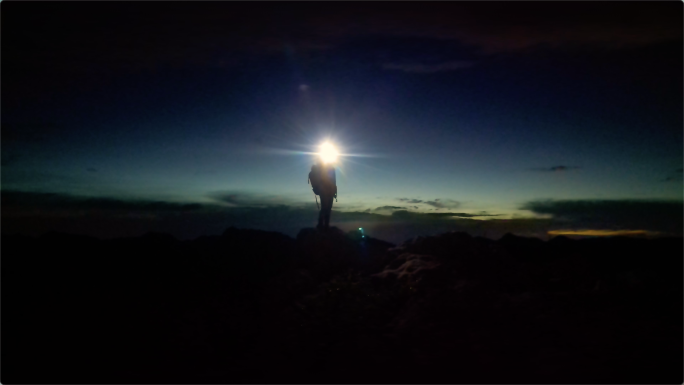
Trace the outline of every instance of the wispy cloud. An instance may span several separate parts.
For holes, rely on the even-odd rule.
[[[572,166],[558,165],[560,166],[556,166],[544,168],[534,168],[530,169],[533,171],[544,172],[556,172],[556,173],[569,171],[572,170],[577,170],[582,168],[578,166]]]
[[[285,200],[265,199],[247,194],[230,194],[215,203],[192,203],[121,199],[104,197],[94,198],[59,194],[1,191],[3,233],[20,233],[39,235],[49,231],[60,231],[104,237],[132,236],[151,231],[166,232],[183,239],[206,235],[219,234],[229,226],[282,232],[294,237],[301,228],[315,226],[319,212],[312,201],[309,205],[285,204]],[[508,232],[520,235],[541,236],[564,234],[587,235],[619,235],[640,236],[644,234],[682,235],[682,202],[660,201],[590,201],[535,201],[526,203],[522,208],[538,214],[548,214],[549,218],[525,218],[497,219],[495,214],[484,213],[440,212],[425,213],[398,209],[402,206],[391,206],[391,216],[368,208],[365,212],[333,210],[332,221],[334,225],[347,230],[363,227],[369,235],[394,242],[400,242],[418,235],[440,234],[449,231],[465,231],[471,234],[497,238]]]
[[[230,207],[266,207],[284,205],[294,205],[296,202],[281,196],[270,196],[246,192],[236,191],[213,192],[207,195],[212,200]]]
[[[670,176],[662,180],[662,182],[682,182],[684,177],[683,172],[684,169],[680,168],[675,170],[676,175]]]
[[[300,228],[313,226],[317,217],[317,211],[313,202],[306,207],[299,207],[283,205],[261,206],[250,206],[228,205],[218,202],[214,204],[173,202],[146,200],[124,199],[105,197],[94,198],[54,193],[37,193],[17,191],[2,191],[2,213],[3,233],[20,233],[30,235],[39,235],[51,231],[69,232],[107,238],[113,237],[141,235],[149,231],[166,232],[183,239],[194,238],[198,236],[219,234],[230,226],[278,231],[290,234]]]
[[[51,214],[59,213],[64,214],[80,214],[90,211],[101,214],[124,214],[134,212],[139,212],[165,214],[172,214],[203,209],[203,205],[195,203],[180,203],[150,200],[119,199],[106,197],[86,197],[56,193],[44,193],[13,191],[2,191],[2,201],[4,210],[9,210],[8,214],[15,214],[16,210],[29,209],[35,209],[42,213]],[[3,210],[3,216],[7,213]]]
[[[319,213],[312,201],[309,205],[242,205],[243,202],[251,202],[257,198],[249,198],[249,194],[232,194],[223,196],[224,200],[213,203],[186,203],[108,198],[92,198],[61,194],[50,194],[15,191],[2,191],[2,213],[3,233],[22,233],[30,235],[39,235],[51,231],[59,231],[96,236],[104,238],[141,235],[150,231],[167,232],[181,239],[194,238],[201,235],[219,234],[229,226],[282,232],[294,237],[301,228],[315,226]],[[437,234],[449,231],[466,231],[474,235],[501,236],[507,232],[546,234],[548,220],[475,220],[471,218],[480,215],[463,213],[422,213],[394,209],[401,206],[390,206],[393,215],[382,215],[383,211],[338,211],[333,209],[332,221],[334,225],[347,230],[362,227],[375,237],[395,242],[402,242],[411,237],[423,234]],[[234,203],[229,206],[225,201]]]
[[[453,71],[471,67],[475,64],[471,61],[450,61],[436,64],[412,63],[384,63],[381,68],[388,70],[396,70],[408,73],[435,73],[440,72]]]
[[[406,207],[390,206],[382,206],[374,209],[374,211],[378,211],[393,210],[406,210]]]
[[[684,215],[684,203],[680,201],[646,200],[539,200],[525,203],[519,209],[528,210],[538,214],[552,215],[555,220],[566,229],[570,227],[577,229],[594,229],[615,230],[638,229],[674,234],[681,234]]]
[[[365,40],[374,36],[387,36],[397,38],[423,38],[439,42],[454,41],[487,54],[521,51],[537,46],[553,49],[565,47],[592,46],[610,48],[623,48],[681,39],[681,18],[658,7],[621,6],[621,19],[613,18],[613,8],[603,5],[564,6],[560,13],[557,7],[534,6],[539,10],[532,13],[516,4],[496,4],[497,12],[492,13],[492,5],[455,2],[432,3],[429,10],[420,4],[405,4],[395,9],[366,9],[362,11],[349,11],[342,3],[283,17],[284,6],[237,6],[228,2],[213,2],[210,9],[187,18],[171,10],[159,11],[144,16],[123,14],[114,23],[106,13],[92,15],[86,20],[71,17],[66,10],[44,14],[32,13],[24,19],[23,25],[34,25],[36,36],[46,33],[57,34],[52,45],[20,48],[21,62],[32,63],[51,62],[50,72],[64,75],[59,82],[74,81],[74,74],[95,73],[90,79],[103,79],[100,73],[115,70],[153,70],[162,66],[177,66],[226,67],[242,63],[257,55],[271,55],[313,53],[334,49],[353,39]],[[446,61],[438,64],[388,62],[387,69],[416,73],[426,73],[457,70],[468,66],[465,61]],[[68,36],[77,32],[82,38],[81,45],[86,48],[73,60],[53,60],[65,52],[73,54]],[[59,28],[66,20],[72,28],[65,32]],[[14,80],[17,84],[24,85],[27,75]],[[123,44],[108,44],[114,36]],[[25,87],[24,93],[31,93],[31,87]],[[57,90],[64,82],[53,86]]]
[[[422,203],[423,201],[418,199],[402,198],[396,198],[398,201],[407,203],[411,204],[415,204]]]
[[[404,210],[402,211],[396,211],[391,215],[396,216],[403,216],[417,214],[424,217],[431,218],[456,218],[454,217],[463,218],[470,218],[487,217],[491,217],[500,216],[500,214],[482,214],[460,213],[449,212],[439,213],[415,213]]]
[[[436,199],[432,201],[428,201],[422,202],[428,205],[432,206],[438,209],[451,209],[456,208],[460,206],[460,202],[448,199],[442,200],[440,199]]]

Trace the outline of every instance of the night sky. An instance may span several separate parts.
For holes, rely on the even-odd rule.
[[[319,144],[330,139],[344,155],[338,165],[338,201],[333,207],[331,224],[346,230],[364,226],[368,235],[398,243],[411,236],[457,230],[495,238],[509,231],[522,235],[682,235],[683,77],[682,2],[378,3],[24,3],[2,2],[2,231],[36,235],[57,230],[106,237],[140,235],[148,231],[165,231],[183,239],[219,233],[229,226],[281,231],[290,235],[317,222],[316,205],[306,178]]]

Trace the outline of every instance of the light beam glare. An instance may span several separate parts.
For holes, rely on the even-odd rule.
[[[324,163],[334,163],[337,159],[339,154],[336,148],[329,142],[325,142],[320,146],[320,150],[318,154],[320,156]]]

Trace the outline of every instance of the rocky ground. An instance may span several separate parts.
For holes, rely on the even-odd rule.
[[[51,233],[39,238],[2,236],[3,383],[661,383],[683,383],[682,282],[682,239],[599,239],[575,240],[559,237],[548,242],[508,235],[497,241],[456,233],[411,239],[399,247],[354,233],[346,234],[334,228],[327,232],[304,228],[295,240],[282,234],[230,228],[223,235],[182,242],[162,233],[137,238],[105,240]]]

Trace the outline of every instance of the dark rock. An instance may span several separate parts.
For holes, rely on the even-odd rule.
[[[557,237],[548,242],[508,234],[498,241],[456,233],[414,238],[399,247],[332,228],[327,231],[304,229],[294,239],[278,233],[231,228],[219,236],[205,236],[192,241],[180,241],[159,233],[140,237],[104,240],[53,233],[39,238],[3,235],[3,288],[10,287],[3,295],[3,378],[4,382],[141,383],[177,382],[246,383],[378,382],[577,383],[682,382],[682,239],[642,240],[622,239],[574,240]]]

